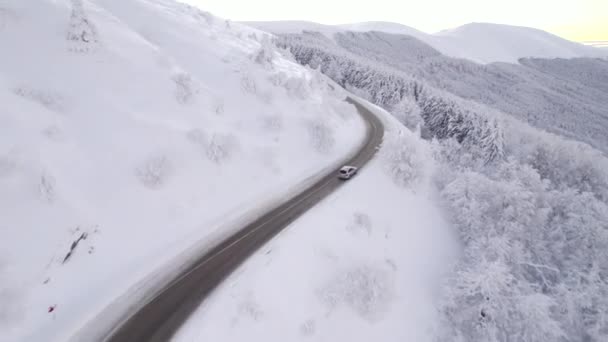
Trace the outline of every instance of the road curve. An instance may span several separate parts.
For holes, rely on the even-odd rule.
[[[140,341],[159,342],[169,341],[180,326],[214,288],[253,253],[283,229],[309,209],[345,183],[337,178],[337,170],[332,170],[319,181],[293,198],[275,208],[248,225],[201,257],[192,268],[181,274],[153,299],[113,330],[102,340],[112,342],[131,342]],[[374,114],[351,98],[345,100],[354,105],[366,123],[367,129],[366,139],[360,150],[346,164],[361,168],[373,157],[382,141],[384,130],[383,124]]]

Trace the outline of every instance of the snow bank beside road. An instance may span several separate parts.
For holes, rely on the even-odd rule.
[[[245,263],[217,289],[180,331],[174,341],[191,341],[205,339],[223,341],[329,341],[367,341],[371,340],[394,341],[430,341],[436,315],[434,303],[441,276],[456,253],[456,245],[434,202],[434,196],[429,177],[432,172],[432,157],[426,143],[399,125],[390,115],[375,106],[365,104],[379,114],[388,129],[384,143],[378,155],[349,183],[304,215]]]
[[[4,341],[37,340],[62,340],[66,332],[76,329],[83,319],[106,306],[136,281],[191,244],[214,235],[227,217],[236,217],[340,159],[363,139],[364,126],[355,111],[328,87],[323,77],[280,56],[263,33],[222,20],[196,9],[170,1],[157,0],[97,1],[64,1],[12,2],[0,4],[0,103],[0,227],[0,335]]]

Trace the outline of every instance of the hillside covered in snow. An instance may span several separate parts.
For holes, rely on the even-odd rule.
[[[194,254],[223,239],[351,155],[363,141],[366,127],[354,106],[344,101],[346,96],[361,98],[357,105],[374,113],[384,123],[385,135],[372,160],[351,180],[312,208],[257,252],[224,281],[177,333],[175,341],[326,341],[507,342],[518,341],[601,342],[608,340],[608,129],[608,63],[596,49],[572,43],[538,30],[490,24],[473,24],[431,35],[398,24],[375,22],[333,26],[304,22],[252,23],[257,29],[222,19],[172,0],[74,0],[0,1],[0,305],[0,341],[94,341],[114,327],[154,290],[161,289],[196,259]]]
[[[449,56],[470,59],[481,63],[500,62],[508,62],[513,63],[522,58],[532,57],[537,58],[547,58],[608,57],[605,52],[593,47],[570,41],[544,31],[532,28],[485,23],[471,23],[454,29],[442,31],[434,35],[436,42],[429,41],[429,43]]]
[[[535,126],[570,138],[583,141],[603,151],[608,151],[608,138],[605,133],[608,128],[608,60],[588,58],[564,59],[521,59],[519,64],[497,63],[482,65],[463,59],[452,58],[442,54],[431,46],[413,37],[379,32],[350,32],[334,34],[332,39],[318,33],[308,32],[302,34],[281,35],[284,46],[289,46],[300,62],[316,67],[322,64],[322,70],[344,87],[356,73],[357,82],[364,82],[377,103],[395,113],[401,112],[399,103],[405,93],[414,89],[433,88],[498,109]]]
[[[248,22],[247,24],[262,30],[278,34],[296,34],[305,31],[312,31],[321,32],[330,38],[335,34],[348,31],[363,32],[379,32],[411,36],[427,44],[443,54],[450,57],[467,59],[479,63],[486,64],[496,62],[516,63],[522,58],[572,58],[581,57],[604,58],[608,57],[608,53],[600,49],[570,41],[541,30],[532,28],[485,23],[471,23],[454,29],[446,30],[433,34],[429,34],[401,24],[386,22],[367,22],[339,25],[323,25],[310,22],[285,21],[283,22]]]
[[[608,336],[608,321],[605,309],[608,305],[608,179],[608,143],[603,132],[607,129],[608,61],[600,59],[522,59],[520,65],[501,63],[485,65],[448,57],[414,37],[377,32],[339,33],[330,38],[320,32],[280,35],[279,45],[289,49],[300,63],[320,70],[342,86],[390,112],[404,125],[428,142],[436,168],[431,172],[438,199],[449,222],[458,233],[463,255],[457,258],[439,293],[437,325],[428,334],[414,339],[418,341],[604,341]]]
[[[362,100],[364,107],[374,112],[383,122],[386,136],[375,158],[342,188],[314,207],[248,260],[218,288],[215,294],[187,321],[173,341],[187,342],[207,339],[226,342],[251,341],[345,341],[359,342],[378,340],[386,342],[399,341],[431,341],[441,319],[436,309],[442,277],[451,267],[451,261],[459,255],[455,237],[437,201],[432,176],[436,167],[429,144],[418,136],[417,132],[409,131],[385,111]]]
[[[309,177],[342,159],[362,141],[364,126],[353,106],[343,102],[343,93],[334,93],[324,77],[282,56],[271,44],[267,34],[218,18],[194,8],[167,0],[71,0],[49,1],[0,1],[0,230],[0,336],[2,341],[66,341],[66,337],[139,281],[151,275],[162,276],[156,269],[192,246],[201,246],[235,228],[225,223],[281,197]],[[164,268],[168,273],[179,265]]]

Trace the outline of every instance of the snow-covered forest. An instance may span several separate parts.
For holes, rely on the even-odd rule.
[[[277,43],[292,52],[298,62],[319,69],[339,84],[388,110],[404,124],[428,139],[439,167],[433,176],[443,205],[460,237],[464,253],[443,285],[443,297],[437,308],[442,314],[436,341],[606,341],[608,333],[608,160],[602,151],[608,150],[605,134],[608,120],[608,62],[594,59],[560,60],[522,59],[520,65],[494,64],[485,66],[445,57],[411,37],[406,39],[376,32],[338,34],[331,39],[313,31],[298,35],[284,35]],[[395,51],[396,41],[403,41],[415,49]]]
[[[606,94],[608,82],[608,60],[587,58],[567,59],[521,59],[519,64],[497,63],[482,65],[466,60],[446,57],[430,46],[412,37],[378,32],[355,33],[351,32],[337,33],[331,38],[316,32],[282,35],[280,44],[289,47],[299,62],[313,66],[321,65],[322,70],[341,84],[349,84],[358,88],[365,87],[374,98],[374,102],[385,106],[392,106],[405,94],[424,86],[444,90],[461,98],[468,99],[490,106],[524,121],[536,127],[587,143],[603,151],[608,151],[608,98]],[[350,70],[349,75],[341,75],[339,70]]]

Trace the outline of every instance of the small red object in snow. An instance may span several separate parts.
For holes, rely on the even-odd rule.
[[[57,305],[52,305],[54,306],[49,306],[48,311],[48,313],[50,313],[54,311],[56,306]]]

